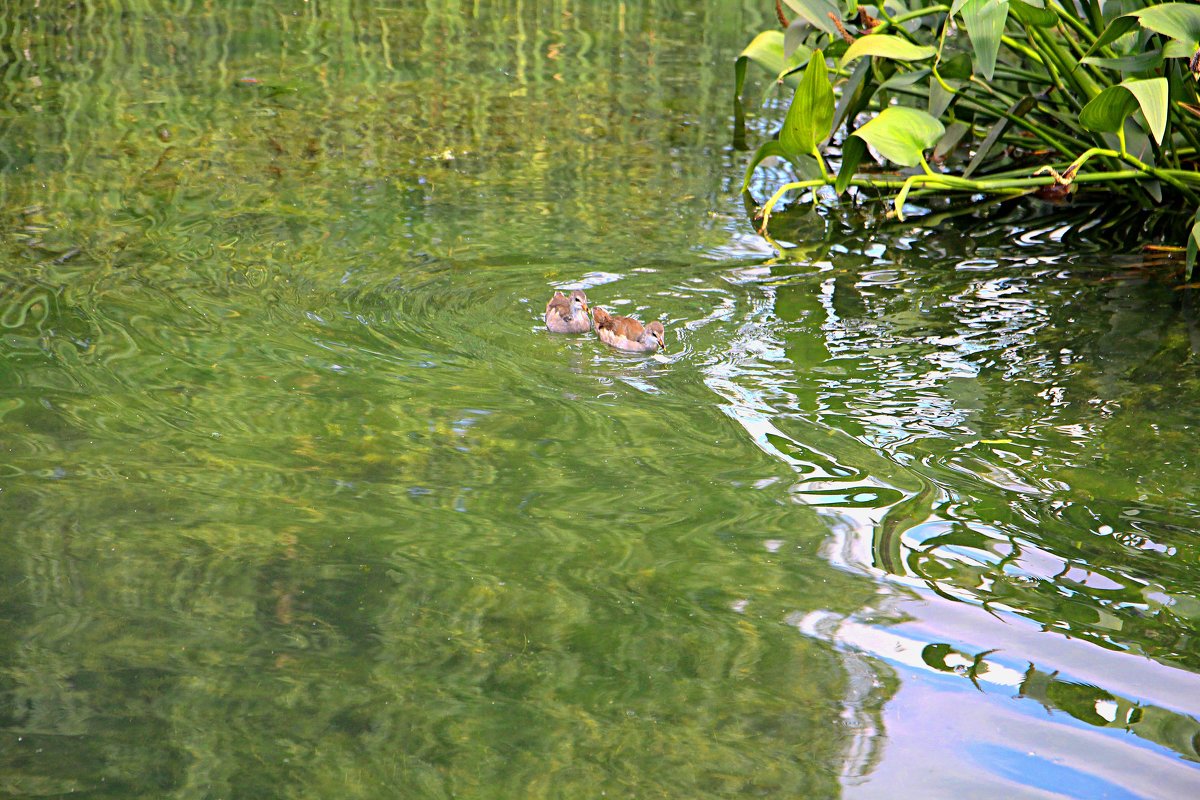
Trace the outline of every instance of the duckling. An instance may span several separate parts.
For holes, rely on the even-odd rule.
[[[557,290],[547,305],[545,315],[545,325],[551,332],[562,333],[585,333],[592,327],[587,314],[588,309],[586,294],[580,290],[573,290],[568,298]]]
[[[602,308],[596,306],[593,310],[595,330],[600,340],[611,346],[622,350],[634,352],[652,352],[665,347],[665,329],[661,322],[653,321],[644,327],[639,321],[628,317],[612,315]]]

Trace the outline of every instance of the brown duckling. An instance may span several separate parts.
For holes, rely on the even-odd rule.
[[[652,352],[665,347],[665,329],[661,322],[653,321],[644,327],[639,321],[628,317],[611,315],[601,307],[594,307],[593,312],[596,333],[602,342],[619,349],[634,352]]]
[[[545,315],[545,325],[551,332],[562,333],[583,333],[588,331],[591,325],[587,312],[588,308],[586,294],[581,290],[573,290],[568,298],[557,290],[547,305]]]

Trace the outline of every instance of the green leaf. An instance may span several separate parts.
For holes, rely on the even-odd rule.
[[[999,49],[1001,37],[1007,17],[1009,8],[1008,0],[966,0],[961,10],[961,15],[967,28],[967,32],[975,53],[975,60],[979,70],[986,80],[992,80]]]
[[[904,106],[890,106],[851,134],[861,138],[889,161],[902,166],[916,166],[921,160],[923,152],[933,146],[944,133],[944,125],[924,111]]]
[[[1127,79],[1120,84],[1108,87],[1084,107],[1080,113],[1079,121],[1085,128],[1094,132],[1115,133],[1121,129],[1126,118],[1140,107],[1146,120],[1149,131],[1158,143],[1162,143],[1168,112],[1168,85],[1166,77],[1158,77],[1144,80]]]
[[[1114,58],[1088,57],[1081,58],[1081,63],[1125,73],[1136,72],[1142,72],[1155,69],[1163,64],[1164,58],[1163,51],[1159,50]]]
[[[938,67],[938,72],[946,82],[953,80],[968,81],[972,74],[972,62],[970,56],[964,52],[960,52],[943,61]]]
[[[810,26],[801,18],[797,18],[792,21],[787,28],[784,34],[784,53],[785,57],[790,56],[795,49],[803,44],[803,40],[808,34]]]
[[[1194,217],[1194,223],[1191,229],[1186,248],[1186,262],[1185,281],[1190,281],[1192,276],[1196,261],[1197,253],[1200,252],[1200,208],[1198,208]]]
[[[1192,46],[1193,50],[1200,41],[1200,6],[1188,3],[1165,3],[1136,11],[1124,16],[1138,18],[1143,27],[1172,39]]]
[[[932,71],[928,68],[923,68],[901,73],[900,73],[882,82],[879,86],[879,90],[889,90],[906,88],[927,78]]]
[[[798,80],[796,74],[806,67],[812,55],[812,49],[800,44],[788,57],[784,70],[779,73],[774,80],[779,83],[786,83],[795,87]]]
[[[784,34],[779,31],[772,30],[759,33],[735,60],[735,96],[740,98],[744,84],[747,63],[752,60],[774,76],[783,71],[786,61],[783,48]]]
[[[861,138],[851,135],[844,140],[842,151],[842,159],[834,186],[836,193],[840,195],[845,192],[859,165],[867,153],[867,146],[865,141]]]
[[[1180,41],[1172,40],[1165,43],[1163,50],[1163,55],[1165,59],[1176,58],[1183,58],[1190,59],[1197,49],[1197,45],[1193,43],[1187,43]]]
[[[1131,16],[1127,15],[1116,18],[1112,21],[1096,41],[1085,53],[1086,58],[1099,49],[1112,43],[1137,27],[1137,20]]]
[[[829,0],[784,0],[785,4],[813,26],[833,36],[839,36],[838,30],[828,15],[833,12],[840,20],[842,15],[839,5]]]
[[[966,133],[970,130],[970,126],[966,123],[961,121],[956,121],[949,125],[945,133],[938,142],[935,148],[934,155],[934,159],[943,159],[956,148]]]
[[[772,156],[786,158],[788,154],[778,140],[769,140],[761,145],[755,153],[746,171],[741,191],[745,192],[748,188],[755,170],[760,163],[767,158]]]
[[[779,137],[780,143],[789,154],[812,154],[820,143],[831,134],[835,99],[823,53],[819,50],[813,53],[794,96]]]
[[[933,57],[937,51],[933,47],[916,45],[898,36],[880,35],[865,35],[855,40],[847,49],[840,62],[842,66],[862,56],[879,57],[900,61],[917,61]]]
[[[837,130],[846,118],[856,99],[862,102],[862,94],[873,91],[870,86],[871,81],[867,79],[871,68],[871,60],[862,60],[855,68],[847,82],[842,88],[841,95],[836,106],[833,129]]]
[[[1079,117],[1080,124],[1089,131],[1114,133],[1121,129],[1126,118],[1138,108],[1138,103],[1131,91],[1122,85],[1108,86],[1081,110]]]
[[[929,104],[925,108],[929,110],[929,115],[937,118],[946,112],[946,110],[954,100],[955,95],[953,91],[948,91],[935,79],[929,81]],[[950,88],[955,89],[959,89],[959,87],[952,84]]]
[[[1010,11],[1024,25],[1036,27],[1054,27],[1059,21],[1054,11],[1043,7],[1036,7],[1021,0],[1010,0]]]
[[[1166,77],[1157,77],[1152,79],[1140,80],[1127,79],[1119,85],[1129,91],[1137,101],[1147,122],[1149,131],[1158,144],[1162,145],[1168,114],[1168,85]]]
[[[927,109],[932,116],[940,118],[945,111],[954,100],[957,92],[970,79],[972,72],[972,65],[970,55],[960,52],[942,62],[938,68],[938,75],[943,79],[939,82],[936,77],[930,81]],[[943,81],[953,91],[949,91],[942,86]]]

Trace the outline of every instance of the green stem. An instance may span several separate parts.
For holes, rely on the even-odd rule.
[[[963,90],[958,90],[959,102],[969,104],[995,117],[1003,117],[1019,127],[1031,133],[1047,146],[1067,156],[1089,146],[1086,142],[1077,140],[1072,136],[1067,136],[1067,141],[1075,142],[1073,147],[1057,137],[1056,132],[1025,117],[1019,117],[1011,114],[1003,107],[988,103],[972,95],[965,94]],[[907,88],[894,88],[894,93],[924,99],[925,95]],[[989,93],[992,89],[979,81]],[[980,80],[973,77],[972,82]],[[993,92],[1002,98],[999,92]]]
[[[1059,19],[1060,23],[1064,22],[1071,27],[1082,37],[1088,40],[1089,44],[1095,42],[1098,37],[1088,26],[1075,16],[1069,13],[1058,4],[1049,4],[1049,7],[1055,12]],[[1097,30],[1103,30],[1102,27]]]
[[[998,180],[994,179],[972,180],[937,174],[918,174],[905,178],[887,178],[855,177],[850,180],[849,185],[864,188],[904,190],[906,186],[911,190],[919,184],[947,191],[996,194],[1007,193],[1055,184],[1059,179],[1048,175]],[[760,232],[765,231],[772,211],[785,194],[791,191],[816,188],[832,184],[830,180],[811,179],[783,184],[763,206]],[[1079,174],[1074,177],[1073,183],[1111,183],[1129,181],[1145,180],[1151,177],[1144,169]],[[1090,155],[1101,155],[1120,156],[1114,151],[1103,152],[1103,148],[1092,148],[1097,152]],[[1178,171],[1189,175],[1200,184],[1200,174],[1187,171]],[[1162,173],[1172,173],[1177,171],[1158,170]],[[1158,175],[1162,180],[1167,178],[1163,175]]]
[[[1021,43],[1009,36],[1001,35],[1001,42],[1013,50],[1025,56],[1036,63],[1046,65],[1046,63],[1042,56],[1035,50]]]
[[[883,7],[883,3],[877,6],[877,12],[884,23],[875,30],[896,29],[895,32],[912,43],[919,44],[916,40],[900,23],[897,18],[892,18]],[[912,11],[904,18],[906,19],[912,17]],[[921,13],[928,11],[923,9]]]
[[[1059,139],[1059,131],[1052,131],[1026,117],[1020,117],[1008,113],[1007,109],[999,107],[973,96],[966,96],[960,99],[973,104],[986,111],[996,117],[1005,117],[1012,123],[1028,131],[1049,146],[1066,156],[1087,147],[1087,143],[1077,139],[1073,135],[1065,134],[1065,139]],[[1075,142],[1074,147],[1064,142]]]
[[[813,155],[817,162],[822,178],[826,184],[831,184],[830,176],[826,164],[818,146],[813,148]]]
[[[1125,141],[1122,127],[1117,134],[1121,149],[1120,152],[1098,147],[1090,148],[1075,160],[1068,169],[1068,173],[1076,172],[1089,160],[1095,156],[1109,157],[1123,161],[1133,166],[1147,176],[1161,180],[1175,187],[1192,202],[1197,202],[1200,198],[1187,184],[1191,183],[1200,186],[1200,173],[1187,170],[1174,170],[1151,167],[1125,151]],[[1078,175],[1075,180],[1079,180]]]
[[[930,16],[950,11],[949,6],[943,5],[930,6],[893,17],[887,16],[886,13],[882,15],[884,20],[881,25],[875,29],[875,34],[896,26],[902,26],[904,22],[920,18],[926,16]]]
[[[998,78],[1004,77],[1012,79],[1025,80],[1033,83],[1037,83],[1048,86],[1053,85],[1048,81],[1046,73],[1036,73],[1009,66],[1003,66],[998,64],[995,70],[994,76]]]
[[[1071,64],[1066,61],[1056,44],[1035,27],[1029,30],[1030,39],[1039,45],[1039,50],[1046,56],[1048,68],[1052,67],[1052,75],[1055,75],[1059,90],[1065,92],[1068,101],[1077,112],[1083,108],[1079,100],[1080,95],[1089,99],[1099,92],[1089,93],[1079,78],[1074,72]]]

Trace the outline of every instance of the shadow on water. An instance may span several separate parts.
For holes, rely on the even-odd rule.
[[[1190,437],[1197,388],[1193,300],[1168,279],[1176,264],[1123,244],[1132,235],[1028,204],[950,218],[936,230],[871,226],[865,211],[775,218],[798,246],[779,258],[749,233],[736,193],[742,158],[728,146],[728,64],[770,8],[649,1],[624,3],[235,5],[178,11],[16,8],[0,12],[0,260],[0,515],[0,628],[0,795],[327,797],[331,796],[878,796],[894,789],[987,796],[1189,796],[1196,788],[1196,481]],[[669,349],[657,359],[615,353],[590,337],[548,336],[539,318],[552,290],[576,286],[600,306],[667,323]]]

